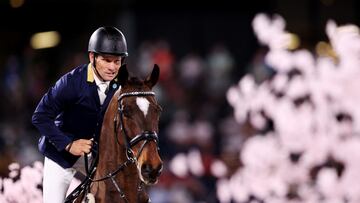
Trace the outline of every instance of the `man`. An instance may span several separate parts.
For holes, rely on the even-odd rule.
[[[79,170],[80,157],[90,152],[94,141],[98,141],[104,114],[112,96],[119,87],[116,77],[124,59],[128,56],[126,40],[121,31],[114,27],[100,27],[94,32],[90,38],[88,48],[88,52],[90,63],[78,66],[71,71],[60,78],[52,88],[43,96],[34,113],[32,118],[32,122],[40,132],[42,136],[39,140],[39,150],[45,156],[44,165],[43,190],[43,197],[44,203],[60,203],[64,202],[66,193],[73,177],[78,169]]]

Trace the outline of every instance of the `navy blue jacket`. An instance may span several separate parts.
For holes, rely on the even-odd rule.
[[[119,86],[115,80],[111,81],[109,87],[106,99],[101,107],[91,64],[85,64],[77,67],[70,72],[61,77],[56,83],[43,97],[39,103],[32,117],[32,122],[40,132],[41,136],[38,146],[41,153],[57,163],[64,168],[72,167],[79,157],[71,154],[64,149],[72,140],[83,139],[87,139],[94,138],[98,140],[105,111],[112,97]]]

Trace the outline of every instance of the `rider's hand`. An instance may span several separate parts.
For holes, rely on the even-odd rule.
[[[86,153],[89,153],[91,149],[93,143],[93,139],[88,139],[90,140],[84,139],[79,139],[74,141],[68,145],[67,145],[65,149],[70,153],[76,156],[82,156]]]

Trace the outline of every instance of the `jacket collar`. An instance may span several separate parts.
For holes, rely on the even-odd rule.
[[[87,82],[93,83],[95,79],[94,78],[94,72],[93,72],[91,63],[89,63],[87,69]]]

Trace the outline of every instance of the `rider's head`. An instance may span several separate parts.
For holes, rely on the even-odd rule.
[[[114,27],[101,27],[94,31],[90,38],[88,48],[89,58],[95,69],[97,76],[101,79],[105,81],[109,81],[115,78],[118,72],[121,65],[124,61],[125,57],[128,56],[126,39],[121,31]]]

